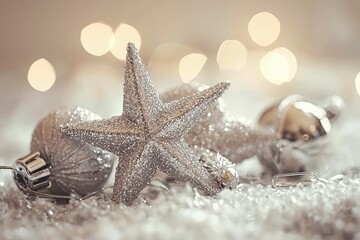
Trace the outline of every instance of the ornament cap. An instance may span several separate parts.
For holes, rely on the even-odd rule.
[[[50,183],[49,178],[51,174],[48,166],[44,159],[41,158],[39,152],[34,152],[36,153],[31,153],[23,157],[16,160],[14,164],[15,171],[14,172],[14,179],[16,184],[20,190],[25,191],[29,189],[34,191],[45,188],[50,187]]]

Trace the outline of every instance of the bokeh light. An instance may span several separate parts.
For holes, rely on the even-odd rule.
[[[279,53],[285,57],[288,62],[289,66],[289,74],[286,80],[286,82],[290,82],[295,76],[297,71],[297,60],[294,54],[288,49],[284,47],[281,47],[274,50],[274,51]]]
[[[48,90],[52,87],[55,82],[56,78],[56,74],[54,69],[50,62],[43,58],[41,58],[33,63],[30,67],[28,73],[28,80],[31,86],[36,90],[44,92]]]
[[[280,33],[280,23],[278,19],[272,14],[268,12],[262,12],[253,16],[249,22],[248,27],[248,29],[250,36],[254,42],[261,46],[265,47],[270,45],[274,42],[275,42],[278,37]]]
[[[180,60],[179,69],[179,73],[182,80],[186,83],[187,83],[194,79],[199,73],[207,60],[207,57],[202,54],[192,53],[185,56]]]
[[[360,72],[359,72],[356,77],[355,79],[355,83],[356,89],[359,95],[360,95]]]
[[[168,42],[160,45],[155,48],[149,60],[148,65],[148,70],[153,78],[160,82],[163,89],[171,88],[175,85],[177,85],[182,81],[180,77],[179,70],[179,63],[182,58],[188,54],[193,53],[199,51],[185,44],[176,42]]]
[[[126,58],[126,47],[129,42],[131,42],[135,45],[138,50],[140,50],[141,44],[141,38],[139,32],[133,27],[127,24],[122,23],[117,29],[114,34],[114,44],[112,48],[111,49],[111,53],[117,58],[121,60],[125,60]]]
[[[93,23],[85,27],[81,32],[81,41],[82,45],[87,52],[93,55],[98,56],[104,55],[106,53],[110,50],[114,43],[114,37],[112,29],[107,25],[102,23]]]
[[[227,40],[223,42],[219,48],[217,55],[217,60],[220,70],[232,70],[239,71],[244,65],[246,61],[247,54],[247,50],[246,48],[240,41],[236,40]]]
[[[277,85],[280,85],[287,81],[290,72],[289,68],[290,68],[289,62],[287,60],[283,55],[278,52],[274,51],[270,51],[261,59],[260,64],[260,70],[263,76],[270,82]]]

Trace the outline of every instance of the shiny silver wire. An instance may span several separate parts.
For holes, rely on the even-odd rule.
[[[106,190],[114,187],[112,186],[107,186],[102,188],[98,191],[93,192],[86,195],[82,197],[74,195],[66,196],[68,195],[61,195],[51,194],[39,192],[29,189],[28,188],[24,189],[24,192],[30,193],[43,198],[60,199],[73,200],[82,201],[99,194],[104,194],[104,196],[107,196],[103,193],[105,193],[105,189]]]
[[[169,185],[168,187],[167,185],[162,179],[158,178],[153,178],[150,183],[149,185],[152,187],[158,188],[167,192],[171,192],[170,191]],[[161,183],[159,185],[155,184],[155,182]]]
[[[85,200],[96,195],[101,194],[103,195],[105,199],[108,199],[106,193],[105,195],[105,191],[109,189],[113,189],[114,186],[112,185],[110,186],[106,186],[97,191],[95,191],[86,195],[85,196],[78,199],[76,199],[80,201]]]
[[[108,189],[113,188],[113,186],[106,186],[97,191],[95,191],[86,195],[82,197],[74,195],[66,196],[68,195],[61,195],[45,193],[32,190],[27,187],[25,188],[21,188],[22,191],[26,193],[32,194],[39,197],[45,198],[58,199],[73,200],[82,201],[87,199],[91,197],[99,194],[103,194],[106,198],[105,191]],[[18,173],[22,173],[19,171],[15,168],[11,166],[0,166],[0,170],[10,170],[14,171]]]
[[[159,190],[158,193],[163,192],[169,193],[170,191],[170,187],[165,182],[165,181],[159,178],[155,178],[151,180],[151,181],[148,185],[148,187],[154,188],[158,190]],[[151,206],[151,199],[149,199],[149,197],[150,193],[140,193],[139,196],[139,200],[146,204],[146,205]],[[150,191],[149,189],[148,191]]]
[[[295,186],[299,184],[306,186],[315,183],[320,182],[325,183],[329,183],[333,179],[328,180],[321,178],[317,177],[316,173],[310,172],[294,172],[292,173],[285,173],[277,174],[272,177],[272,185],[274,188]],[[333,180],[341,180],[342,179],[337,178]],[[303,177],[308,177],[304,180]]]
[[[82,201],[99,194],[103,194],[104,199],[109,199],[105,193],[106,190],[111,189],[115,186],[112,185],[110,186],[106,186],[97,191],[95,191],[86,195],[82,197],[73,194],[69,196],[65,195],[61,195],[46,193],[41,192],[32,190],[26,187],[27,188],[20,188],[23,192],[28,194],[32,194],[39,197],[46,198],[56,199],[73,200]],[[153,178],[149,185],[149,186],[155,188],[160,190],[158,191],[168,192],[166,193],[170,192],[170,189],[164,181],[158,178]],[[20,173],[17,169],[11,166],[0,166],[0,170],[11,170]],[[141,197],[142,197],[144,202],[149,205],[149,202],[144,198],[148,197],[147,194],[142,194]]]
[[[0,170],[12,170],[17,171],[14,167],[10,166],[0,166]]]

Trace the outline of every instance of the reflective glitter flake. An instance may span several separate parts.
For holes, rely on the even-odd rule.
[[[134,45],[129,42],[127,51],[124,91],[123,115],[104,120],[92,121],[71,125],[64,126],[61,130],[73,138],[81,140],[119,155],[119,163],[116,170],[113,200],[118,203],[122,202],[130,205],[137,197],[140,191],[145,187],[157,170],[162,171],[179,181],[188,182],[205,194],[212,195],[220,192],[220,186],[205,170],[185,141],[183,137],[186,133],[223,93],[228,87],[230,83],[221,83],[205,90],[166,104],[162,103],[151,81]]]

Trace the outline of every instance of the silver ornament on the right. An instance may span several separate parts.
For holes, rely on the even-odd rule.
[[[331,125],[340,114],[344,106],[344,101],[338,96],[333,96],[326,100],[323,107],[314,104],[306,100],[302,97],[298,95],[291,95],[283,99],[279,102],[269,107],[260,117],[258,121],[259,126],[263,127],[272,131],[277,135],[278,140],[267,148],[263,149],[263,153],[258,155],[261,162],[272,174],[281,173],[297,172],[308,171],[307,167],[311,161],[315,161],[326,147],[329,140],[327,136],[331,130]]]

